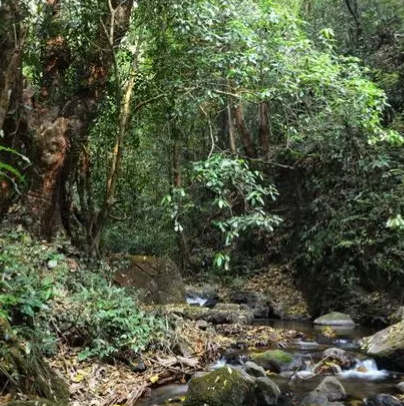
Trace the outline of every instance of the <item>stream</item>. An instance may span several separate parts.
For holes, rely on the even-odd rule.
[[[295,340],[283,350],[304,361],[306,367],[300,369],[297,373],[289,372],[282,372],[278,375],[269,375],[271,379],[278,385],[284,394],[292,394],[299,401],[324,379],[324,375],[312,376],[311,367],[322,359],[322,353],[325,349],[334,347],[343,349],[355,357],[356,363],[354,367],[335,375],[341,382],[345,389],[348,396],[347,403],[357,404],[356,401],[382,393],[393,394],[398,392],[395,388],[397,383],[404,379],[404,374],[392,371],[379,370],[374,360],[367,357],[359,351],[358,339],[373,334],[375,330],[359,326],[348,328],[331,327],[336,333],[336,337],[324,343],[319,334],[323,326],[317,326],[310,322],[275,320],[263,320],[256,324],[263,325],[269,325],[276,329],[295,330],[304,334],[304,339]],[[186,395],[188,385],[167,385],[153,390],[150,398],[146,399],[139,403],[139,406],[158,406],[170,404],[170,400]],[[226,358],[222,358],[209,367],[210,371],[227,364]],[[249,355],[245,352],[240,352],[240,355]]]

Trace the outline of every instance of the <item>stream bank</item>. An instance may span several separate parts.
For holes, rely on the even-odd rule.
[[[42,346],[39,355],[48,354],[45,349],[57,351],[56,355],[48,356],[47,360],[52,369],[69,386],[69,403],[75,406],[87,406],[134,405],[139,398],[155,392],[156,388],[178,383],[186,384],[197,372],[206,371],[218,360],[236,367],[251,351],[256,352],[275,348],[293,352],[302,351],[298,343],[305,342],[310,347],[314,343],[306,339],[311,333],[294,319],[308,318],[305,302],[297,303],[301,298],[286,271],[273,269],[273,278],[264,282],[258,277],[235,290],[220,288],[205,302],[203,307],[180,304],[150,305],[138,302],[136,286],[116,287],[117,271],[122,277],[123,269],[111,269],[105,264],[90,269],[69,242],[61,240],[58,245],[36,241],[21,228],[13,232],[6,230],[1,234],[0,243],[7,248],[3,261],[5,268],[3,275],[12,288],[2,293],[20,298],[22,292],[28,292],[16,305],[2,306],[14,323],[13,328],[19,328],[18,320],[22,320],[27,307],[34,312],[36,329],[31,331],[37,341],[44,339],[53,346]],[[164,296],[146,294],[145,299],[155,298],[163,302],[178,294],[176,301],[186,302],[182,295],[185,291],[171,274],[178,271],[170,261],[159,261],[146,257],[135,257],[128,264],[136,262],[136,271],[141,264],[142,276],[134,279],[144,281],[143,274],[150,274],[150,286],[157,286],[157,292],[164,291]],[[19,389],[0,395],[0,403],[11,401],[31,401],[33,394]],[[314,334],[314,341],[321,345],[333,345],[321,329]],[[272,310],[276,316],[292,319],[269,325],[266,317],[272,315]],[[20,336],[22,348],[28,352],[32,349],[26,338]],[[29,302],[31,292],[36,292],[40,304]],[[127,342],[132,343],[142,339],[137,350],[130,349]],[[286,391],[282,380],[290,378],[280,375],[279,387]],[[156,271],[156,264],[163,264],[162,274]],[[273,290],[267,302],[267,285]],[[169,280],[173,282],[172,290],[167,289]],[[196,296],[196,302],[207,299]]]
[[[333,328],[335,335],[325,340],[320,327],[306,321],[294,321],[266,320],[262,323],[278,331],[287,331],[292,327],[296,332],[296,336],[286,344],[282,344],[282,350],[291,356],[294,362],[291,369],[287,368],[277,373],[270,372],[268,376],[280,389],[287,404],[299,404],[309,394],[318,387],[326,376],[333,376],[340,381],[347,395],[343,403],[351,405],[358,405],[363,403],[365,399],[372,399],[381,394],[393,395],[399,403],[400,395],[397,386],[404,378],[403,373],[379,369],[375,361],[364,354],[359,348],[358,340],[365,336],[375,332],[374,328],[357,326],[348,328]],[[214,370],[226,366],[237,369],[244,368],[248,360],[257,361],[256,354],[263,354],[268,350],[278,347],[279,345],[255,349],[245,349],[226,353],[220,360],[208,366],[207,370]],[[163,405],[169,403],[176,404],[175,401],[182,401],[188,390],[187,385],[174,385],[167,387],[162,387],[151,392],[151,397],[142,401],[138,405]],[[340,368],[332,372],[330,368],[337,367],[324,355],[331,349],[336,349],[349,358],[351,363],[345,368]],[[326,369],[322,370],[316,369],[320,364]]]
[[[179,313],[184,312],[188,316],[198,310],[194,307],[185,305],[169,305],[156,308],[149,306],[144,309],[149,312],[154,311],[165,316],[168,324],[175,327],[169,341],[141,353],[134,359],[114,359],[110,362],[93,359],[80,360],[80,348],[61,346],[57,355],[50,360],[51,368],[69,384],[70,394],[70,404],[74,406],[86,406],[90,404],[95,406],[134,405],[141,397],[151,400],[161,391],[165,394],[168,388],[172,388],[169,398],[190,380],[196,373],[208,369],[225,354],[226,357],[237,356],[238,351],[244,351],[250,348],[262,348],[284,346],[304,336],[300,333],[292,330],[278,330],[268,325],[214,324],[210,321],[190,319]]]

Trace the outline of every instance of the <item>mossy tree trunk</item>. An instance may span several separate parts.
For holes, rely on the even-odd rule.
[[[70,233],[70,218],[72,207],[74,184],[79,178],[80,164],[87,141],[89,126],[96,113],[96,104],[104,93],[114,61],[114,50],[128,29],[133,0],[126,1],[110,0],[103,13],[94,16],[97,26],[95,40],[87,43],[77,85],[73,88],[67,85],[73,64],[77,63],[72,55],[74,50],[69,48],[69,43],[65,36],[61,4],[60,0],[46,1],[43,25],[44,36],[40,58],[42,72],[40,93],[36,98],[32,97],[27,102],[21,93],[17,103],[20,119],[14,127],[2,125],[0,129],[4,130],[4,139],[24,139],[25,152],[33,163],[27,176],[30,185],[24,205],[29,229],[41,238],[49,239],[64,227]],[[10,92],[22,87],[22,76],[17,80],[8,80]],[[10,26],[19,24],[17,12],[8,14]],[[15,71],[22,72],[22,58],[18,58],[13,65]],[[9,102],[7,113],[1,114],[13,120],[16,115],[10,110],[11,106]],[[16,8],[22,8],[22,1],[9,2]],[[2,64],[8,50],[1,50],[0,59]],[[114,33],[114,43],[110,42],[109,33],[112,29]],[[95,213],[82,213],[89,217],[94,217]],[[0,100],[1,105],[7,107],[6,101]],[[2,96],[9,93],[0,88]]]

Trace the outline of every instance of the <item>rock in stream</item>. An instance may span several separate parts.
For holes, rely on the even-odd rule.
[[[402,321],[378,332],[372,336],[364,338],[361,342],[362,348],[367,354],[375,358],[379,366],[381,367],[398,371],[404,371],[404,321]]]
[[[245,370],[233,368],[226,366],[200,377],[195,377],[190,380],[186,400],[183,406],[199,406],[203,405],[216,406],[248,406],[252,405],[269,406],[275,406],[281,393],[277,385],[266,376],[261,376],[256,378],[248,374]]]
[[[332,326],[350,326],[354,327],[355,323],[349,315],[347,314],[342,313],[338,312],[332,312],[317,318],[317,319],[314,320],[314,324]]]

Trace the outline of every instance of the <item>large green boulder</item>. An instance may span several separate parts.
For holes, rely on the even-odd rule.
[[[282,371],[290,370],[294,369],[296,362],[291,354],[281,350],[277,349],[273,350],[266,350],[268,351],[252,354],[251,357],[252,361],[266,370],[269,370],[273,372],[278,373]]]
[[[314,320],[314,324],[323,325],[335,326],[354,327],[355,323],[349,315],[347,314],[342,313],[338,312],[332,312],[318,318]]]
[[[223,367],[202,377],[194,378],[190,380],[186,400],[184,406],[201,406],[205,405],[212,406],[238,406],[245,405],[248,400],[252,401],[254,397],[254,380],[240,370],[228,367]]]
[[[267,377],[261,377],[255,378],[249,375],[244,370],[227,367],[226,366],[201,377],[190,379],[186,400],[183,406],[275,406],[281,393],[276,384]]]
[[[404,321],[402,321],[361,340],[361,344],[362,350],[366,352],[369,355],[375,358],[379,366],[385,368],[400,371],[404,371]]]

